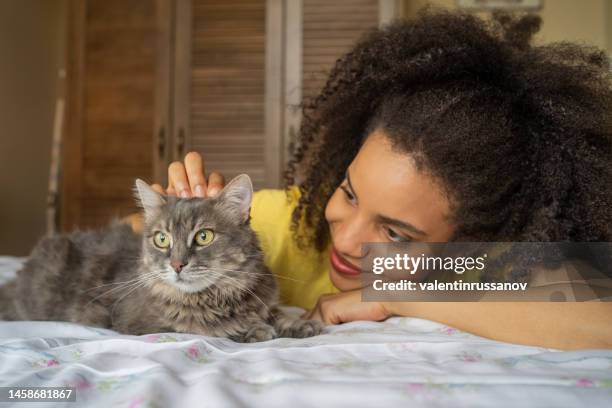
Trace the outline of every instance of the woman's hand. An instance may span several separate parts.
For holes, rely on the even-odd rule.
[[[207,179],[205,171],[203,160],[200,154],[196,152],[190,152],[185,156],[184,163],[177,161],[171,163],[168,168],[168,187],[164,190],[160,184],[153,184],[151,187],[161,194],[176,195],[184,198],[193,197],[211,197],[217,195],[223,188],[225,184],[224,176],[217,172],[211,172]]]
[[[322,295],[314,309],[306,313],[303,317],[307,319],[321,320],[327,324],[337,324],[359,320],[378,321],[384,320],[391,315],[382,302],[362,302],[361,295],[361,289],[335,294]]]

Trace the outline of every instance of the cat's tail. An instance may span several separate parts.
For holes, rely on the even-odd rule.
[[[0,320],[19,320],[19,318],[15,302],[15,298],[17,290],[17,282],[18,281],[14,280],[0,287]]]

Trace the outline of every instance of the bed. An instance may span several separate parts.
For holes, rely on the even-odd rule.
[[[0,322],[0,387],[35,386],[68,386],[76,389],[77,402],[65,402],[64,406],[113,407],[335,407],[385,406],[436,407],[514,407],[519,406],[548,407],[612,407],[612,350],[589,350],[566,352],[543,348],[522,346],[488,340],[434,322],[412,318],[391,318],[384,322],[356,322],[328,328],[325,334],[310,339],[280,339],[256,344],[239,344],[223,339],[172,333],[132,336],[121,335],[109,330],[59,322]],[[22,262],[22,258],[0,257],[0,283],[12,278]],[[62,406],[56,403],[15,403],[17,407]]]

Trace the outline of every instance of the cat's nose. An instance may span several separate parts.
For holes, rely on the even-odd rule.
[[[177,274],[179,274],[186,264],[182,263],[179,261],[171,261],[170,263],[172,268],[174,269]]]

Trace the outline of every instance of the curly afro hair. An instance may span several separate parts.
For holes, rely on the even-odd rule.
[[[329,242],[329,229],[324,216],[325,206],[366,137],[375,129],[383,130],[397,150],[413,156],[419,166],[438,181],[451,203],[453,221],[457,227],[452,241],[611,241],[612,229],[611,78],[609,57],[599,49],[570,43],[531,46],[531,37],[539,30],[541,19],[533,15],[497,15],[489,22],[469,14],[427,9],[414,20],[399,22],[368,33],[352,50],[337,61],[321,94],[303,104],[303,117],[297,146],[285,174],[286,186],[298,183],[301,195],[292,217],[292,231],[299,244],[313,244],[322,251]]]

